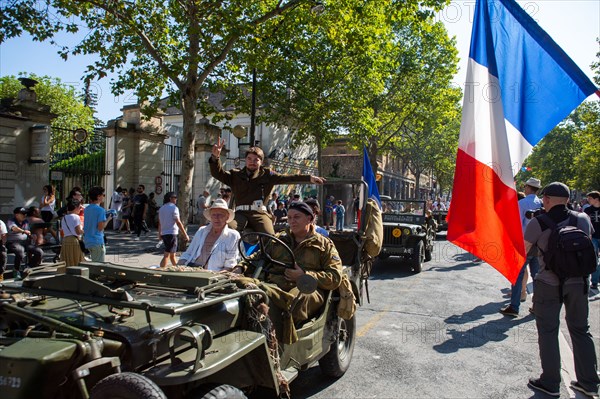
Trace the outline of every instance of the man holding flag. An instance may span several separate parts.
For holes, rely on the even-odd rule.
[[[366,199],[370,198],[375,200],[378,204],[380,209],[382,208],[381,201],[377,185],[375,174],[373,172],[366,147],[365,145],[363,148],[363,167],[362,176],[363,180],[367,183],[368,187],[368,192],[365,194],[363,189],[361,189],[359,199],[359,206],[357,212],[357,220],[358,228],[360,228],[361,218],[361,210],[363,209]]]
[[[563,51],[514,0],[478,0],[475,9],[462,120],[458,149],[451,207],[448,217],[448,240],[479,257],[495,268],[514,284],[526,257],[525,248],[513,176],[533,147],[555,126],[589,96],[595,92],[600,95],[595,86]],[[541,378],[531,380],[529,386],[537,390],[553,385],[545,392],[555,396],[556,381],[544,381],[545,369]],[[576,366],[578,378],[580,367],[597,367],[595,363]]]

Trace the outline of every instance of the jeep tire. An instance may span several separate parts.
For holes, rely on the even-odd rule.
[[[237,388],[233,386],[225,384],[221,385],[207,385],[203,386],[196,390],[190,395],[185,397],[191,399],[248,399],[243,392]]]
[[[425,251],[424,244],[422,240],[418,240],[414,246],[413,253],[411,259],[411,267],[415,273],[420,273],[422,270],[422,264],[424,260],[425,256]]]
[[[139,374],[130,372],[123,372],[125,373],[113,374],[108,376],[99,381],[92,389],[90,395],[90,399],[168,399],[163,392],[153,381]]]
[[[330,347],[329,351],[319,361],[319,365],[324,375],[336,378],[343,376],[350,366],[354,348],[356,335],[356,315],[349,320],[345,320],[339,317],[335,334],[335,338]]]

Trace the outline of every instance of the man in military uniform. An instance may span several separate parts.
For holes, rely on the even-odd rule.
[[[311,183],[322,184],[324,179],[316,176],[306,175],[281,175],[270,169],[262,166],[264,159],[264,152],[258,147],[250,147],[246,152],[245,158],[246,166],[242,169],[234,169],[227,171],[223,169],[220,160],[220,154],[225,142],[220,139],[218,143],[213,145],[211,158],[209,160],[211,175],[218,180],[231,187],[234,197],[235,205],[235,220],[230,223],[230,227],[241,231],[247,226],[258,232],[274,234],[273,224],[265,205],[270,196],[274,186],[278,184],[301,183]]]
[[[327,292],[338,288],[342,280],[342,264],[338,253],[332,241],[326,237],[315,232],[315,227],[312,222],[314,215],[310,206],[303,202],[291,203],[288,213],[289,228],[276,235],[293,251],[296,262],[293,269],[277,265],[273,265],[265,276],[259,276],[259,280],[267,282],[261,286],[267,293],[273,304],[283,312],[283,336],[281,340],[286,343],[294,342],[294,322],[303,321],[315,316],[324,304]],[[309,274],[317,280],[318,284],[316,291],[311,294],[304,294],[300,296],[298,301],[291,313],[287,313],[292,303],[297,296],[299,291],[296,285],[297,279],[304,274]],[[289,252],[279,244],[274,241],[265,248],[273,259],[290,264],[291,260]],[[234,268],[233,272],[242,272],[247,276],[252,276],[255,270],[254,266],[249,262],[244,261]],[[275,320],[279,315],[271,309],[271,314]]]

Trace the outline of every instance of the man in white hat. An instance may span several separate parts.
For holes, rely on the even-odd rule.
[[[524,278],[526,266],[529,265],[530,273],[533,280],[539,269],[539,263],[537,257],[537,249],[534,247],[531,252],[526,255],[526,259],[524,264],[515,283],[511,288],[511,303],[503,308],[499,311],[506,316],[516,317],[519,313],[520,302],[526,299],[527,293],[525,289],[525,295],[522,295],[523,280],[528,281]],[[526,214],[529,211],[534,211],[543,207],[542,202],[537,193],[541,187],[541,180],[534,178],[529,178],[525,183],[524,188],[525,198],[518,201],[521,219],[522,229],[524,231],[532,216],[528,218]]]
[[[192,242],[188,248],[181,256],[178,264],[199,267],[216,272],[223,271],[229,271],[238,264],[239,254],[237,243],[241,235],[235,230],[226,225],[234,219],[234,211],[228,208],[226,201],[222,199],[216,199],[211,206],[204,211],[204,216],[210,223],[201,227],[194,236]]]

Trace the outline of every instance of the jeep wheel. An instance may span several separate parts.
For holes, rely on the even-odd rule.
[[[424,246],[423,241],[419,240],[415,244],[412,256],[411,263],[412,268],[415,273],[420,273],[422,270],[422,263],[425,257],[425,250]]]
[[[99,381],[93,388],[90,395],[90,399],[166,399],[167,397],[159,387],[151,380],[139,374],[128,372],[110,375]]]
[[[222,385],[208,385],[201,387],[193,392],[191,395],[187,396],[188,399],[248,399],[243,392],[234,386],[224,384]]]
[[[337,333],[334,341],[331,345],[328,353],[319,360],[319,365],[322,371],[326,376],[338,378],[344,375],[350,365],[353,353],[355,342],[356,319],[354,315],[349,321],[338,317]]]

